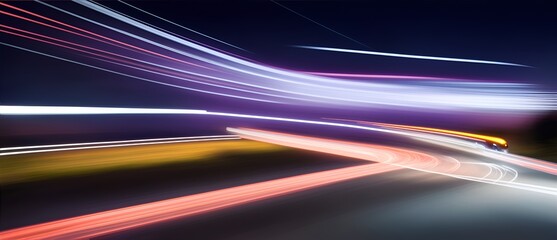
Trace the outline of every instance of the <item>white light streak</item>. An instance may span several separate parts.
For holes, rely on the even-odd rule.
[[[151,145],[161,144],[178,143],[192,142],[211,141],[234,140],[240,139],[237,137],[225,137],[221,138],[195,139],[180,140],[168,141],[144,142],[137,143],[115,144],[95,146],[73,147],[63,148],[47,149],[31,150],[11,152],[6,152],[0,153],[0,156],[27,154],[37,153],[52,152],[66,151],[77,150],[96,149],[103,148],[126,147],[132,146]]]
[[[459,179],[496,185],[535,192],[553,195],[557,195],[557,188],[548,187],[539,185],[515,182],[517,174],[515,175],[516,170],[488,163],[477,163],[489,167],[489,174],[484,176],[477,176],[478,172],[467,170],[462,174],[456,174],[449,172],[455,165],[451,167],[442,167],[427,165],[427,163],[440,158],[423,153],[401,149],[397,150],[407,154],[421,154],[415,158],[410,158],[414,161],[388,161],[388,156],[383,156],[383,158],[376,158],[374,154],[381,151],[382,146],[376,145],[370,145],[316,138],[312,138],[296,135],[276,133],[257,130],[228,128],[227,130],[238,135],[243,138],[286,146],[314,151],[322,152],[365,160],[376,161],[396,166],[429,173],[442,175]],[[495,168],[499,173],[499,177],[494,179],[486,179],[493,171]],[[502,179],[508,170],[513,177],[508,180]],[[462,162],[457,166],[469,166],[471,162]],[[442,162],[450,164],[447,160]],[[391,150],[397,148],[387,148]]]
[[[469,59],[442,57],[417,55],[403,54],[382,52],[370,51],[359,50],[336,48],[327,47],[307,46],[294,46],[296,47],[308,49],[327,51],[338,52],[351,53],[360,54],[373,55],[393,57],[408,58],[429,60],[458,62],[473,63],[487,64],[502,65],[524,67],[532,67],[526,65],[504,62],[492,61]]]
[[[127,143],[143,142],[166,141],[178,140],[193,139],[221,138],[229,138],[236,137],[236,135],[213,135],[211,136],[197,136],[185,137],[163,138],[141,139],[131,140],[109,141],[96,142],[78,143],[63,144],[43,145],[28,146],[16,147],[12,147],[0,148],[0,151],[8,151],[28,149],[51,148],[61,147],[78,146],[99,145]]]
[[[240,50],[244,51],[248,51],[244,49],[234,45],[215,38],[210,36],[186,27],[166,19],[154,14],[135,6],[129,3],[119,0],[117,1],[137,10],[151,16],[159,19],[166,22],[181,28],[197,34],[205,37],[218,42]]]
[[[71,107],[63,106],[65,107],[55,106],[0,106],[0,114],[3,115],[70,115],[93,114],[198,114],[207,112],[204,110],[176,109],[165,109],[143,108],[121,108],[99,107]]]

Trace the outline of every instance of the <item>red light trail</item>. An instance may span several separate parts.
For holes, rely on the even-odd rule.
[[[133,49],[152,55],[178,62],[202,68],[207,68],[207,67],[196,64],[172,57],[159,53],[155,52],[142,48],[120,41],[89,31],[55,20],[26,10],[15,7],[5,3],[0,2],[0,5],[40,18],[73,29],[89,34],[96,37],[90,36],[51,25],[31,19],[14,14],[6,12],[0,10],[0,13],[9,16],[17,18],[55,29],[83,37],[102,42],[108,44],[113,45],[115,44],[109,43],[112,42],[124,47]],[[104,39],[110,41],[108,42],[103,40],[97,39],[99,38]]]
[[[338,182],[400,169],[399,167],[383,164],[364,165],[325,171],[257,183],[197,194],[160,201],[123,208],[40,224],[0,232],[0,239],[21,239],[25,238],[36,239],[77,239],[90,238],[161,222],[200,214],[271,198],[302,191]]]

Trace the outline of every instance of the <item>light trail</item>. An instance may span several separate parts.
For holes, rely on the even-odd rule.
[[[101,107],[70,107],[48,106],[12,106],[0,105],[0,114],[5,115],[70,115],[93,114],[194,114],[205,113],[205,110],[179,109],[165,109],[143,108],[123,108]]]
[[[103,58],[111,59],[120,62],[126,62],[132,64],[136,66],[140,66],[143,68],[135,68],[141,70],[148,69],[148,68],[157,70],[164,71],[160,69],[168,69],[177,72],[185,73],[191,75],[199,76],[222,81],[226,81],[233,82],[225,79],[213,77],[208,75],[203,75],[192,72],[166,66],[147,61],[145,61],[130,57],[118,54],[112,52],[75,43],[56,38],[51,37],[36,33],[27,31],[20,29],[0,24],[0,27],[6,28],[15,31],[38,37],[47,39],[53,41],[49,41],[12,32],[3,30],[0,29],[0,31],[10,34],[30,39],[73,50],[96,56]],[[102,53],[107,55],[99,54],[68,46],[69,45],[94,51]],[[182,80],[191,81],[190,79],[184,78],[179,78]],[[202,84],[207,84],[196,80],[195,82]],[[121,60],[125,59],[133,61],[133,63],[129,61]],[[68,45],[59,44],[55,42],[63,43]],[[250,86],[254,86],[256,85],[244,84]],[[159,68],[154,68],[150,66],[158,67]],[[146,64],[147,65],[138,64],[140,63]],[[239,83],[238,81],[233,83]],[[217,86],[216,84],[211,86]],[[104,61],[106,60],[100,59]]]
[[[182,114],[205,115],[210,115],[230,117],[245,118],[267,120],[287,122],[302,123],[320,125],[343,127],[391,133],[396,133],[396,131],[378,128],[340,123],[329,122],[308,120],[289,118],[264,116],[258,115],[241,114],[218,112],[209,112],[205,110],[185,109],[169,109],[135,108],[115,108],[93,107],[50,106],[26,106],[0,105],[0,115],[70,115],[89,114],[93,115],[98,114]]]
[[[240,186],[182,197],[128,207],[50,222],[0,232],[0,239],[21,239],[25,238],[36,239],[54,238],[59,239],[81,239],[95,237],[148,225],[201,214],[222,209],[281,196],[353,179],[396,170],[401,168],[384,164],[372,164],[324,171]]]
[[[505,162],[554,175],[557,175],[557,164],[549,162],[508,153],[507,152],[491,151],[483,146],[478,150],[477,146],[464,141],[455,141],[451,139],[434,135],[441,135],[465,139],[475,140],[483,138],[503,145],[504,146],[508,147],[506,140],[500,138],[488,136],[448,130],[410,126],[390,124],[385,124],[365,121],[344,119],[337,119],[335,120],[349,121],[369,125],[386,126],[392,129],[408,130],[414,132],[422,132],[426,134],[416,134],[406,135],[417,140],[427,142],[436,145],[447,147],[461,151],[471,153]]]
[[[108,28],[139,40],[194,59],[244,75],[248,78],[257,81],[269,79],[280,82],[279,89],[291,91],[291,94],[297,94],[307,96],[307,102],[319,102],[337,105],[364,106],[368,107],[372,104],[387,105],[397,107],[435,108],[444,109],[467,108],[496,109],[531,110],[554,109],[557,99],[542,94],[538,91],[535,95],[540,95],[540,100],[530,94],[523,94],[521,90],[512,90],[502,84],[497,84],[502,89],[490,88],[488,92],[483,84],[476,85],[469,83],[458,86],[458,92],[466,92],[466,94],[458,94],[444,86],[433,88],[429,86],[408,86],[364,83],[320,77],[266,66],[241,59],[222,53],[182,39],[119,14],[90,1],[74,0],[74,2],[150,33],[217,58],[218,60],[202,57],[151,41],[136,35],[81,17],[80,18],[103,27]],[[385,88],[397,89],[397,92],[385,91]],[[308,104],[300,102],[289,102],[289,104]],[[264,81],[260,84],[270,84]],[[65,12],[74,16],[79,17],[74,14]]]
[[[242,48],[226,42],[210,36],[186,27],[184,26],[171,21],[149,12],[133,5],[124,1],[119,0],[117,1],[139,11],[156,18],[176,26],[186,30],[197,34],[210,39],[226,45],[243,51],[248,51]]]
[[[222,84],[216,84],[205,82],[199,80],[195,80],[190,76],[186,76],[185,78],[183,74],[171,74],[163,73],[168,71],[158,69],[154,70],[147,70],[152,67],[137,67],[126,64],[114,62],[115,61],[104,60],[100,59],[103,61],[108,62],[113,64],[130,68],[145,72],[180,80],[185,81],[191,82],[214,87],[219,88],[241,92],[251,94],[271,97],[283,99],[293,99],[302,101],[306,101],[304,99],[296,97],[292,97],[285,95],[280,95],[267,93],[260,91],[256,91],[234,87],[232,87]],[[208,76],[208,78],[213,79],[219,80],[225,82],[230,82],[237,83],[237,82],[224,79],[219,79],[212,77]],[[274,100],[275,103],[281,103],[281,100]],[[255,86],[258,88],[265,88],[263,87]],[[198,74],[194,74],[192,75],[201,76]],[[243,85],[249,85],[247,84],[240,84]],[[200,75],[204,78],[205,76]]]
[[[143,65],[137,63],[133,63],[123,60],[104,55],[99,54],[67,46],[49,41],[36,38],[0,29],[0,32],[2,32],[42,42],[61,47],[70,49],[76,51],[85,53],[103,58],[112,59],[119,62],[127,62],[134,65],[138,65],[141,67],[136,67],[126,64],[119,63],[102,59],[99,60],[126,67],[131,68],[142,71],[186,81],[228,89],[251,93],[255,94],[270,95],[254,91],[250,91],[242,89],[223,86],[224,85],[213,84],[194,80],[190,78],[181,77],[174,74],[168,74],[162,73],[163,70],[154,68],[157,71],[148,70],[153,68],[149,66]],[[17,29],[2,25],[0,26],[29,34],[38,36],[57,41],[76,46],[84,48],[127,59],[130,59],[139,62],[147,63],[151,65],[156,65],[152,63],[131,58],[98,49],[96,49],[81,45],[57,39],[34,33],[28,32],[23,30]],[[275,95],[274,96],[280,97],[282,96]]]
[[[72,31],[58,27],[34,20],[20,16],[15,14],[9,13],[2,11],[0,13],[10,16],[38,24],[62,31],[84,37],[94,40],[98,41],[99,38],[116,44],[146,53],[152,55],[167,59],[178,62],[197,67],[206,68],[206,67],[169,56],[142,48],[117,40],[86,30],[43,16],[11,5],[4,3],[0,2],[0,5],[37,17],[69,28],[94,36],[94,37]]]
[[[541,92],[531,91],[524,89],[506,89],[514,86],[498,84],[501,88],[496,91],[484,90],[480,84],[472,87],[462,89],[478,95],[471,98],[456,94],[447,95],[447,91],[438,91],[430,87],[426,88],[417,88],[407,85],[384,85],[362,84],[330,78],[323,78],[294,71],[287,71],[246,61],[240,60],[224,53],[215,53],[214,49],[200,47],[195,43],[190,43],[183,39],[179,41],[160,34],[133,22],[121,17],[107,9],[100,11],[100,6],[93,6],[97,3],[85,2],[80,2],[85,6],[115,18],[161,37],[169,39],[186,46],[196,51],[211,55],[229,62],[222,62],[212,59],[199,57],[186,51],[182,51],[180,47],[175,49],[161,43],[151,41],[152,45],[192,58],[210,66],[216,66],[232,70],[222,75],[213,75],[198,73],[190,73],[216,80],[230,76],[250,83],[259,81],[269,85],[252,85],[260,88],[285,93],[284,97],[302,102],[310,102],[333,103],[337,100],[345,104],[353,104],[357,103],[367,107],[371,104],[379,104],[397,106],[419,106],[423,104],[429,108],[435,108],[441,105],[450,108],[454,106],[488,109],[496,109],[501,108],[500,104],[507,103],[506,109],[537,110],[544,110],[555,107],[555,98],[549,99],[532,95]],[[421,153],[413,154],[407,152],[389,152],[385,147],[382,153],[372,152],[368,149],[356,147],[352,148],[345,147],[345,149],[357,151],[358,154],[367,154],[368,159],[385,160],[385,163],[391,163],[414,166],[414,164],[424,169],[442,169],[446,172],[441,174],[457,178],[505,186],[511,186],[517,188],[553,194],[556,189],[513,182],[518,176],[517,170],[496,164],[484,163],[463,162],[450,158],[440,158]],[[204,110],[170,109],[151,109],[141,108],[137,109],[119,108],[64,107],[23,106],[25,110],[19,106],[0,106],[0,115],[44,115],[107,114],[187,114],[256,119],[349,128],[390,133],[423,139],[444,139],[424,136],[426,134],[414,134],[396,130],[388,130],[377,128],[367,127],[351,124],[342,124],[329,122],[265,116],[217,112],[208,112]],[[129,228],[162,221],[178,217],[174,211],[179,211],[186,216],[203,212],[198,210],[186,209],[183,202],[179,204],[170,206],[165,216],[154,216],[148,214],[156,214],[160,209],[156,208],[153,212],[127,212],[123,214],[114,222],[110,222],[112,214],[104,215],[110,217],[105,219],[97,218],[92,222],[100,233],[123,230]],[[162,141],[132,140],[116,141],[100,147],[126,146],[135,146],[143,144],[149,144],[170,143],[182,141],[201,141],[201,139],[193,139],[183,140],[175,139],[170,141]],[[31,22],[73,34],[114,46],[118,46],[123,49],[146,53],[128,46],[122,46],[116,43],[54,26],[33,20]],[[75,150],[99,147],[92,143],[71,143],[64,146],[58,146],[54,149],[47,149],[35,150],[34,146],[14,147],[33,149],[33,150],[18,152],[41,151],[45,150],[54,151]],[[539,160],[522,158],[526,165],[518,161],[518,165],[525,166],[542,171],[557,172],[552,170],[552,165]],[[236,97],[249,100],[272,102],[272,101],[228,94],[218,93],[158,82],[159,84],[228,97]],[[70,226],[66,225],[68,231],[74,230],[80,233],[68,233],[67,237],[79,237],[83,232],[94,231],[90,229],[75,230],[82,227],[84,227],[84,222]],[[208,212],[237,203],[229,197],[229,202],[216,203],[210,206],[205,206]],[[463,174],[471,169],[471,165],[480,165],[488,174],[474,175]],[[258,197],[242,198],[238,200],[240,204],[276,195],[270,194],[263,197]],[[143,79],[131,75],[92,66],[94,68],[138,79]],[[151,69],[157,72],[164,72],[159,69],[135,65],[137,70]],[[509,162],[517,164],[517,156],[507,155]],[[403,153],[408,159],[397,159],[396,153]],[[442,144],[455,145],[445,139],[436,141]],[[52,231],[59,233],[66,230],[65,226]],[[108,26],[109,28],[126,35],[127,32]],[[289,97],[289,94],[307,97],[306,99]],[[19,19],[26,20],[27,18],[10,13],[9,16],[18,16]],[[393,89],[397,90],[395,94],[383,94]],[[336,97],[326,97],[338,92],[342,96]],[[151,64],[154,66],[169,69],[169,66]],[[143,41],[147,39],[136,35],[135,39]],[[483,98],[482,94],[495,96],[492,98]],[[46,19],[50,22],[55,21],[56,24],[66,24],[50,19]],[[351,179],[355,175],[349,174],[345,179]],[[69,60],[69,61],[85,66],[89,65]],[[32,50],[15,47],[23,50],[38,53]],[[270,84],[266,83],[268,79],[275,80]],[[388,75],[392,78],[406,76]],[[410,99],[409,103],[399,99]],[[134,218],[144,216],[145,220]],[[150,56],[161,57],[153,54],[145,54]],[[438,85],[438,90],[446,86]],[[267,86],[277,86],[274,90]],[[37,17],[44,19],[41,15],[33,15]],[[144,50],[160,54],[149,49]],[[172,110],[172,112],[160,112],[160,111]],[[84,30],[90,33],[97,34],[92,31]],[[298,86],[306,86],[309,88],[302,88]],[[449,92],[453,90],[458,88],[450,88]],[[199,199],[200,204],[206,204]],[[205,65],[200,68],[208,69]],[[218,71],[211,67],[211,71]],[[367,170],[361,174],[368,174]],[[116,224],[108,226],[102,224]],[[66,44],[75,44],[67,41]],[[13,45],[5,44],[4,45],[14,47]],[[65,27],[72,26],[67,23]],[[105,50],[95,49],[100,52]],[[64,61],[68,60],[55,57]],[[347,77],[345,76],[332,76],[336,77]],[[3,107],[15,107],[7,109]],[[135,213],[142,215],[134,216]],[[43,53],[38,54],[49,56]],[[337,181],[337,178],[330,181]],[[87,234],[97,234],[89,232]],[[157,83],[156,81],[147,81]],[[332,144],[327,146],[336,146]],[[496,155],[500,157],[504,155]],[[50,231],[48,227],[46,231]]]
[[[107,148],[122,147],[137,146],[148,145],[191,142],[210,141],[235,140],[240,138],[233,135],[219,135],[217,136],[202,136],[188,137],[170,138],[148,139],[116,141],[101,142],[79,143],[48,145],[28,146],[18,147],[0,148],[0,156],[4,156],[26,154],[50,152],[68,151],[77,150]],[[13,151],[15,150],[25,150],[23,151]],[[97,146],[90,146],[92,145],[99,145]],[[48,148],[46,149],[39,149],[41,148]],[[34,150],[28,150],[30,149],[36,149]]]
[[[13,32],[3,30],[3,32],[14,35],[37,41],[39,41],[58,46],[74,50],[79,51],[90,54],[94,54],[93,53],[74,48],[67,46],[70,45],[94,51],[103,53],[109,55],[122,58],[138,61],[138,60],[133,58],[114,53],[115,52],[105,51],[101,49],[91,47],[63,40],[58,38],[50,37],[45,35],[16,28],[0,24],[0,27],[6,28],[15,31],[23,33],[37,37],[44,38],[53,41],[48,41],[41,39],[28,36],[21,34],[17,34]],[[63,43],[67,45],[60,44],[55,42]],[[97,56],[102,56],[101,54]]]
[[[450,158],[437,157],[420,152],[398,148],[388,147],[378,145],[357,143],[289,134],[250,129],[246,129],[228,128],[227,130],[238,135],[243,138],[291,147],[343,156],[388,164],[429,173],[437,174],[460,179],[490,184],[557,196],[557,188],[548,187],[539,185],[515,182],[517,175],[516,170],[504,170],[507,168],[501,166],[494,168],[493,165],[487,165],[489,170],[487,175],[483,172],[475,168],[476,163],[472,164],[464,162],[457,164],[451,161],[456,159]],[[406,158],[402,158],[393,157],[393,153],[409,156]],[[504,180],[506,172],[512,174],[511,179]],[[487,178],[493,173],[493,169],[499,172],[493,178]],[[459,166],[456,170],[454,166]]]
[[[302,73],[305,73],[315,75],[324,76],[337,77],[358,78],[362,78],[385,79],[401,79],[424,80],[457,80],[454,78],[444,78],[440,77],[422,76],[397,75],[375,74],[361,74],[345,73],[323,72],[318,72],[302,71]]]
[[[415,131],[437,134],[452,136],[462,138],[476,140],[480,140],[486,142],[492,142],[496,143],[500,145],[504,148],[508,148],[508,144],[506,140],[498,137],[476,134],[458,131],[441,129],[435,128],[424,127],[404,125],[394,124],[381,123],[377,122],[361,121],[355,120],[355,122],[374,125],[383,127]]]
[[[125,41],[115,37],[104,36],[91,30],[81,28],[3,3],[1,5],[47,21],[47,23],[27,18],[10,13],[5,13],[10,16],[75,35],[148,56],[153,61],[130,58],[128,53],[114,54],[109,50],[95,49],[105,54],[134,61],[130,63],[123,60],[100,55],[101,59],[89,56],[92,60],[99,60],[111,64],[111,67],[124,67],[124,71],[134,73],[129,74],[63,58],[6,43],[0,43],[3,45],[116,74],[161,85],[225,97],[268,103],[313,106],[320,104],[339,107],[370,108],[378,107],[434,109],[453,111],[542,111],[556,109],[557,101],[554,93],[532,89],[534,85],[505,83],[470,82],[462,83],[458,82],[444,83],[403,82],[395,81],[387,83],[375,82],[367,82],[345,79],[348,75],[328,76],[288,70],[256,63],[178,36],[163,29],[130,17],[94,2],[86,1],[74,1],[80,5],[137,28],[150,36],[154,36],[177,43],[179,47],[159,40],[155,41],[141,35],[130,32],[60,8],[46,2],[36,1],[38,3],[100,27],[117,33],[141,42],[144,50],[164,55],[167,51],[184,57],[198,66],[174,66],[166,62],[159,64],[154,62],[162,60],[160,56],[119,44]],[[391,79],[413,79],[428,80],[419,76],[383,75],[369,74],[365,77],[381,77]],[[43,35],[51,40],[93,50],[83,44],[72,43]],[[140,77],[136,74],[157,74],[157,80]],[[189,74],[184,76],[175,72]],[[45,40],[33,39],[45,43]],[[53,23],[62,27],[52,25],[48,23]],[[100,54],[88,53],[96,56]],[[440,79],[434,77],[429,80]],[[181,82],[175,84],[176,79]],[[53,44],[62,47],[69,47]]]
[[[375,127],[333,122],[309,120],[290,118],[276,117],[257,115],[217,112],[201,110],[181,109],[170,109],[171,113],[168,114],[204,115],[251,119],[296,123],[315,125],[345,128],[387,133],[411,138],[463,151],[468,152],[502,161],[555,175],[557,175],[557,164],[521,156],[488,150],[483,149],[480,152],[475,145],[463,140],[439,136],[425,133],[415,132],[393,129],[387,129]],[[82,107],[76,107],[28,106],[12,106],[0,105],[0,115],[55,115],[96,114],[101,114],[96,112],[96,108]],[[123,109],[122,113],[112,109],[112,114],[132,114],[124,108],[114,108],[117,109]],[[151,113],[156,114],[160,113],[159,109],[154,109]],[[147,113],[151,109],[141,109]],[[135,111],[132,107],[131,112]],[[185,111],[182,113],[178,112]]]
[[[485,64],[502,65],[524,67],[532,67],[526,65],[504,62],[492,61],[469,59],[457,58],[439,57],[431,56],[415,55],[392,53],[382,52],[370,51],[336,48],[329,47],[307,46],[296,46],[294,47],[316,50],[337,52],[350,53],[360,54],[373,55],[393,57],[408,58],[429,60],[444,61],[457,62],[474,63]]]
[[[165,86],[170,87],[187,90],[209,94],[214,95],[227,97],[247,100],[259,102],[275,103],[279,103],[279,102],[268,100],[249,97],[230,94],[214,92],[200,89],[187,87],[154,80],[124,73],[100,67],[76,61],[70,59],[64,58],[41,52],[17,46],[2,42],[0,42],[0,45],[3,45],[21,50],[33,53],[52,58],[63,61],[68,62],[87,67],[111,73],[135,79]]]
[[[102,13],[109,15],[140,28],[145,27],[153,33],[190,47],[194,47],[199,50],[204,51],[217,56],[253,67],[273,72],[299,77],[304,75],[293,72],[283,71],[255,64],[223,54],[199,45],[181,39],[162,31],[146,25],[123,15],[113,12],[106,8],[86,1],[73,1],[93,9],[98,10],[100,9]],[[35,1],[49,7],[73,16],[109,29],[125,35],[173,52],[218,66],[260,77],[297,84],[312,86],[330,87],[301,82],[288,80],[283,78],[272,77],[272,76],[249,71],[234,67],[204,58],[173,48],[163,45],[131,33],[118,29],[109,26],[75,14],[43,2],[37,0]],[[212,92],[199,90],[190,88],[183,87],[181,88],[224,96],[273,103],[280,103],[275,101],[236,96],[227,94],[220,94]],[[285,91],[290,94],[296,94],[319,98],[328,98],[339,101],[345,101],[346,99],[330,97],[325,97],[329,94],[322,95],[316,94],[309,94],[302,92],[291,92]],[[27,50],[13,45],[5,44],[4,45],[15,47],[23,50]],[[315,78],[313,80],[329,81],[327,79]],[[276,89],[271,89],[276,91],[285,92],[284,90]],[[298,99],[304,101],[310,101],[307,99]],[[85,64],[77,63],[81,65],[91,66]],[[306,75],[305,78],[308,79],[310,75]],[[284,98],[292,98],[285,96],[280,96]],[[94,67],[101,70],[107,70],[100,68]],[[56,56],[55,58],[65,60]],[[163,84],[169,86],[173,86],[170,84]],[[116,73],[122,75],[128,75],[126,74]],[[159,83],[160,82],[152,81],[151,82]],[[134,78],[141,79],[136,77],[132,76]],[[36,53],[36,51],[31,51]],[[41,54],[51,56],[46,54]]]
[[[550,174],[557,175],[557,164],[549,162],[513,154],[489,150],[483,147],[479,148],[471,144],[465,144],[452,141],[447,141],[447,139],[442,137],[430,136],[416,136],[414,139],[421,141],[430,143],[435,145],[442,146],[458,150],[464,152],[471,153],[476,155],[493,159],[509,163],[523,167]]]
[[[360,45],[366,47],[370,47],[365,44],[352,38],[345,35],[326,26],[300,13],[289,8],[284,5],[272,0],[270,1],[281,7],[305,19],[313,23],[334,33]]]
[[[73,2],[77,3],[96,11],[126,23],[148,32],[154,34],[182,45],[210,55],[225,61],[217,61],[186,52],[172,47],[155,42],[134,34],[109,26],[61,9],[41,1],[35,0],[37,2],[78,18],[114,31],[175,53],[188,57],[216,66],[246,74],[250,76],[254,76],[284,82],[300,85],[314,86],[316,87],[320,85],[308,81],[330,82],[336,82],[329,79],[313,76],[292,71],[288,71],[255,63],[229,55],[223,53],[209,48],[183,39],[140,22],[112,11],[98,4],[89,1],[73,0]],[[289,78],[303,78],[307,81],[294,81]],[[329,86],[320,86],[322,87],[330,88]]]
[[[100,39],[87,35],[69,30],[55,26],[51,25],[38,21],[21,16],[14,14],[6,12],[0,10],[0,14],[2,14],[16,18],[30,22],[50,28],[54,29],[68,33],[82,37],[101,42],[109,45],[116,46],[120,46],[116,44],[111,42]],[[0,5],[3,5],[2,1],[1,3],[0,1]]]
[[[226,51],[217,48],[201,42],[188,38],[176,33],[162,28],[141,20],[122,13],[115,10],[99,3],[96,3],[100,6],[104,6],[103,7],[126,17],[142,23],[149,26],[162,31],[183,39],[187,41],[190,41],[208,48],[222,52],[231,55],[241,58],[245,58],[236,54]],[[133,6],[122,1],[119,1],[122,3],[145,13],[149,15],[151,14],[146,12],[145,11]],[[224,42],[217,39],[212,39],[218,42],[224,43],[225,45],[229,45],[228,44]],[[243,51],[248,52],[247,50],[231,46]],[[197,32],[193,31],[197,34],[204,36],[204,35],[204,34]],[[39,0],[34,0],[37,2],[42,4],[44,3]],[[211,39],[211,37],[205,34],[205,38],[206,37]],[[164,21],[161,17],[153,16],[160,19]],[[185,27],[181,26],[179,27],[183,28]]]
[[[254,94],[259,95],[305,101],[305,99],[283,95],[271,94],[262,92],[247,90],[240,88],[228,87],[224,85],[215,84],[194,80],[190,76],[184,77],[179,76],[174,73],[170,74],[162,73],[166,71],[160,69],[169,69],[173,71],[210,79],[252,87],[283,92],[279,89],[275,89],[226,79],[207,75],[200,74],[175,68],[165,66],[117,54],[102,50],[81,45],[31,32],[3,25],[0,24],[0,27],[4,27],[13,30],[45,38],[63,43],[96,51],[121,58],[128,59],[133,61],[147,64],[153,66],[159,67],[159,69],[148,66],[135,63],[129,63],[135,65],[123,64],[118,62],[126,62],[126,61],[103,55],[90,52],[56,43],[4,30],[0,30],[2,32],[42,42],[85,53],[92,55],[115,60],[116,62],[102,59],[99,60],[126,67],[135,69],[141,71],[186,81],[210,86]]]
[[[478,164],[462,163],[451,158],[442,159],[423,153],[408,150],[378,146],[371,149],[369,144],[355,144],[345,145],[340,141],[329,141],[324,144],[322,139],[300,139],[299,136],[292,135],[284,141],[284,134],[279,135],[266,133],[261,137],[251,137],[255,140],[271,142],[278,144],[301,148],[295,144],[302,144],[304,149],[317,150],[340,155],[362,159],[382,162],[400,167],[404,167],[431,173],[435,173],[461,179],[492,184],[548,194],[557,195],[557,190],[553,188],[528,184],[512,182],[516,179],[516,175],[509,180],[503,179],[503,175],[507,172],[517,173],[513,170],[506,171],[492,165],[485,165],[489,171],[487,174],[479,172],[470,167]],[[207,112],[189,114],[204,114],[221,116],[250,118],[303,123],[372,130],[373,128],[354,125],[323,122],[294,119],[237,114]],[[138,225],[123,224],[118,230],[114,230],[114,226],[102,225],[108,229],[109,232],[127,229],[132,226],[138,226],[146,224],[145,221],[134,219],[134,221],[139,221]],[[24,232],[24,228],[20,229],[10,230],[20,233]],[[497,169],[497,175],[491,177],[493,169]],[[25,230],[26,233],[34,234],[35,228],[31,231]],[[71,227],[66,226],[62,227],[70,232]],[[78,226],[82,227],[80,230],[85,226],[82,221]],[[157,216],[155,222],[163,221]],[[174,215],[166,219],[173,219],[178,216]],[[244,129],[241,135],[245,137],[246,133]],[[477,172],[470,174],[471,169]],[[253,135],[253,131],[248,133]],[[404,159],[399,157],[404,155]],[[439,172],[440,169],[445,172]]]
[[[420,152],[399,148],[371,144],[357,143],[337,140],[327,139],[275,132],[243,128],[226,128],[230,132],[236,134],[242,138],[302,149],[326,153],[359,159],[378,162],[423,171],[443,173],[451,173],[462,169],[463,164],[453,158],[442,159],[438,157]],[[408,156],[404,159],[396,156],[401,155]]]
[[[210,136],[197,136],[185,137],[163,138],[140,139],[132,140],[109,141],[95,142],[77,143],[63,144],[41,145],[30,146],[16,147],[12,147],[0,148],[0,151],[5,151],[20,150],[27,149],[48,148],[63,147],[76,146],[99,145],[109,144],[126,143],[144,142],[159,141],[176,140],[206,138],[227,138],[238,137],[235,135],[214,135]]]
[[[479,165],[484,166],[490,169],[488,173],[485,176],[478,178],[484,180],[488,180],[491,176],[492,178],[494,174],[492,174],[494,170],[498,172],[499,173],[497,177],[498,178],[490,179],[493,181],[497,182],[503,179],[508,176],[510,176],[509,182],[513,182],[517,179],[519,175],[517,171],[514,169],[504,166],[496,164],[491,163],[475,162],[460,162],[466,164]]]

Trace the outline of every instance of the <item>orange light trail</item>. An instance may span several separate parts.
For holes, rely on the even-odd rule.
[[[457,131],[441,129],[425,127],[402,125],[382,123],[375,122],[361,121],[354,121],[363,124],[368,124],[375,125],[383,127],[398,129],[404,130],[408,130],[421,132],[438,134],[451,136],[475,140],[479,140],[489,142],[493,142],[499,144],[505,148],[509,147],[507,141],[499,137],[489,136],[471,133]]]
[[[134,206],[97,213],[14,229],[0,232],[0,239],[79,239],[95,237],[174,219],[201,214],[221,209],[302,191],[338,182],[400,169],[399,167],[385,164],[368,164],[363,165],[319,172],[257,183],[197,194]]]
[[[416,151],[393,147],[389,147],[380,145],[352,142],[312,137],[290,134],[244,128],[227,128],[228,131],[237,135],[242,138],[285,146],[320,152],[358,159],[371,161],[390,164],[413,169],[436,169],[440,172],[453,172],[461,167],[459,161],[441,159],[432,155]]]

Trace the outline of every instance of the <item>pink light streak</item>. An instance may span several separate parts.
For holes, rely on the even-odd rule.
[[[175,219],[197,215],[262,200],[302,191],[338,182],[400,169],[399,167],[383,164],[364,165],[324,171],[240,186],[182,197],[128,207],[55,221],[0,232],[0,239],[21,239],[25,238],[40,239],[77,239],[90,238]]]
[[[243,128],[238,129],[234,128],[228,128],[228,131],[236,134],[243,138],[297,148],[371,161],[383,163],[420,171],[430,173],[471,181],[519,189],[553,195],[557,195],[557,188],[549,187],[544,184],[533,184],[516,182],[518,175],[518,171],[509,167],[491,163],[477,162],[462,162],[449,156],[429,154],[413,150],[377,145],[311,137],[267,131]]]
[[[355,78],[359,78],[390,79],[403,79],[426,80],[456,80],[452,78],[422,76],[398,75],[393,75],[371,74],[359,74],[343,73],[321,72],[304,72],[306,71],[300,73],[303,73],[322,76],[341,77]]]
[[[80,52],[99,57],[99,60],[106,61],[101,58],[108,59],[121,63],[120,65],[146,72],[149,72],[162,75],[169,77],[205,85],[208,85],[216,87],[225,88],[241,91],[246,91],[246,90],[228,87],[221,83],[219,85],[212,83],[203,82],[203,78],[194,75],[178,73],[160,68],[152,67],[146,64],[141,63],[136,59],[117,54],[99,49],[86,46],[79,44],[66,41],[59,39],[28,31],[7,26],[0,24],[0,26],[12,30],[17,31],[51,40],[54,40],[50,41],[5,30],[0,29],[1,32],[40,42]],[[105,55],[92,52],[53,42],[56,41],[70,45],[104,53]],[[259,95],[263,93],[255,93]],[[134,60],[130,61],[124,59]]]
[[[114,45],[107,42],[98,39],[99,38],[104,39],[117,44],[140,51],[145,53],[163,58],[182,63],[189,65],[198,67],[208,69],[207,67],[179,59],[138,47],[137,46],[120,41],[89,31],[55,20],[23,9],[18,8],[2,2],[0,2],[0,5],[43,19],[48,21],[53,22],[66,27],[83,32],[96,37],[96,38],[86,35],[58,27],[34,20],[14,14],[6,12],[0,10],[0,13],[6,15],[24,20],[55,29],[87,38],[91,39],[112,45]]]

